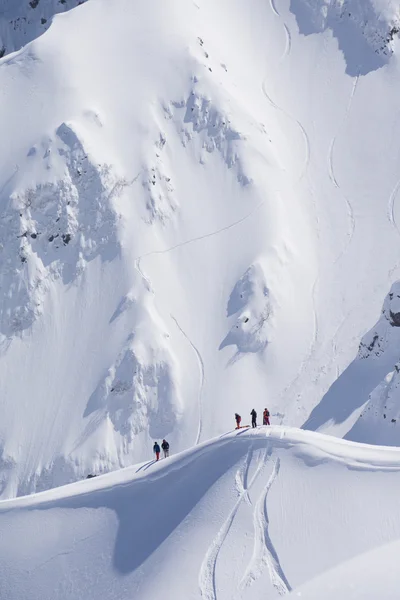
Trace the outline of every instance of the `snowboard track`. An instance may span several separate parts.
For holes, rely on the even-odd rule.
[[[316,291],[319,280],[319,275],[318,273],[311,287],[311,299],[313,307],[313,314],[314,326],[313,337],[306,357],[302,360],[295,376],[280,394],[283,400],[299,380],[309,362],[313,356],[317,345],[319,330],[318,317],[316,307]],[[263,93],[267,100],[276,110],[281,112],[289,119],[296,124],[301,133],[304,142],[305,154],[304,164],[299,176],[297,183],[303,180],[307,173],[310,161],[311,153],[310,141],[306,130],[301,121],[287,112],[272,99],[265,88],[266,77],[262,84]],[[289,27],[283,22],[286,38],[285,49],[280,61],[282,61],[290,54],[292,41]],[[270,0],[271,9],[275,16],[279,17],[283,20],[275,5],[274,0]],[[314,208],[316,215],[317,232],[319,229],[319,221],[314,199]],[[309,193],[313,195],[311,188]],[[284,416],[281,420],[283,423]]]
[[[181,333],[186,339],[194,352],[196,356],[198,364],[200,377],[200,382],[198,395],[198,399],[199,421],[198,430],[196,438],[195,445],[199,444],[201,438],[203,426],[203,393],[205,381],[205,368],[203,359],[201,353],[186,333],[178,322],[176,318],[171,314],[171,318],[174,322]]]
[[[275,16],[281,17],[277,9],[276,8],[275,4],[275,0],[270,0],[270,3],[271,9]]]
[[[273,100],[267,91],[266,84],[267,77],[265,77],[262,83],[262,90],[264,95],[268,101],[275,109],[283,114],[286,118],[295,123],[297,127],[300,131],[303,138],[305,153],[305,158],[303,166],[297,181],[298,184],[305,176],[307,172],[310,160],[310,144],[309,137],[306,130],[301,121],[289,113]],[[291,35],[289,27],[283,21],[283,26],[285,33],[286,40],[285,43],[285,48],[280,60],[281,62],[290,54],[291,48]],[[273,14],[283,20],[275,4],[275,0],[270,0],[270,6]]]
[[[389,221],[392,226],[396,231],[397,234],[400,238],[400,229],[397,223],[395,215],[395,206],[400,186],[400,177],[394,187],[391,193],[389,198],[387,212],[387,216]]]
[[[332,138],[329,149],[328,156],[328,171],[329,177],[333,185],[339,192],[345,202],[348,217],[350,224],[346,242],[343,248],[333,262],[332,267],[338,264],[348,252],[354,237],[356,226],[356,221],[353,208],[349,199],[342,189],[336,174],[334,166],[334,150],[340,130],[345,127],[351,108],[358,84],[360,75],[358,74],[355,78],[350,94],[342,124],[337,134]],[[327,366],[328,371],[331,367],[332,363],[336,358],[337,339],[342,329],[347,322],[349,314],[339,324],[332,338],[331,344],[334,351],[334,355],[329,362]]]
[[[333,185],[340,193],[346,205],[346,209],[350,225],[348,234],[347,235],[347,240],[342,250],[333,262],[333,265],[337,264],[347,252],[353,239],[355,231],[356,224],[353,207],[347,196],[343,191],[339,183],[334,166],[334,150],[340,130],[344,128],[348,118],[359,81],[359,75],[357,75],[354,81],[349,98],[346,109],[343,121],[339,131],[332,139],[329,149],[328,156],[328,171],[329,177]]]
[[[285,48],[281,58],[281,62],[283,60],[290,54],[291,50],[292,40],[290,31],[287,25],[286,24],[282,25],[284,26],[286,37]]]
[[[296,124],[296,127],[300,130],[303,140],[305,157],[303,166],[297,179],[296,184],[303,180],[307,172],[310,160],[310,143],[308,135],[305,128],[300,121],[289,113],[274,101],[268,93],[266,89],[266,77],[262,83],[262,90],[264,95],[273,108],[282,113],[287,119]]]
[[[355,220],[354,211],[351,203],[341,188],[334,169],[333,158],[333,154],[338,135],[337,133],[332,139],[329,147],[328,158],[328,171],[329,177],[332,183],[342,196],[346,204],[346,209],[350,225],[346,242],[342,250],[334,260],[332,266],[336,265],[344,256],[348,252],[355,233]],[[289,393],[298,382],[307,365],[311,360],[315,353],[317,345],[319,332],[318,317],[315,300],[316,292],[320,279],[319,274],[314,282],[311,294],[314,308],[314,338],[309,352],[305,359],[303,359],[296,375],[292,381],[284,390],[281,395],[283,397]],[[355,79],[351,90],[342,124],[344,126],[349,115],[359,80],[359,74]],[[332,339],[332,346],[335,347],[335,341],[347,319],[347,316],[339,325]]]
[[[235,484],[238,494],[240,495],[244,494],[245,501],[250,505],[252,504],[249,494],[248,489],[248,478],[251,461],[253,457],[253,451],[251,446],[242,465],[237,471],[235,479]]]
[[[253,452],[250,448],[245,459],[245,463],[243,479],[243,491],[239,496],[235,504],[222,525],[219,530],[208,549],[201,565],[199,576],[199,586],[202,600],[217,600],[216,569],[219,554],[226,539],[243,500],[245,499],[256,480],[265,466],[268,450],[260,451],[257,468],[246,488],[245,481],[248,477],[248,472],[251,461],[249,454]],[[240,474],[235,476],[240,478]]]
[[[249,586],[262,575],[264,568],[267,567],[270,575],[271,583],[279,594],[282,595],[289,593],[292,589],[285,575],[280,563],[279,558],[272,541],[269,532],[269,521],[267,503],[268,495],[274,482],[278,476],[280,467],[280,459],[278,458],[273,464],[273,468],[265,488],[262,492],[257,501],[253,514],[254,536],[254,541],[253,554],[240,583],[241,590]],[[268,451],[268,458],[272,452]]]

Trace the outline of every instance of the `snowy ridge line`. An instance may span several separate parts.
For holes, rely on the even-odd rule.
[[[400,447],[378,446],[349,441],[312,431],[277,425],[237,432],[236,430],[224,436],[205,441],[194,447],[157,463],[146,461],[145,467],[154,467],[148,472],[144,469],[140,470],[141,465],[135,465],[88,480],[84,480],[34,494],[0,501],[0,512],[20,508],[47,504],[70,497],[77,497],[99,492],[112,491],[115,487],[142,484],[168,476],[172,472],[195,460],[200,453],[214,451],[227,444],[234,443],[244,445],[246,452],[249,443],[254,450],[265,448],[276,449],[294,448],[300,459],[311,460],[316,463],[328,460],[336,461],[355,469],[400,471]]]
[[[272,584],[281,596],[290,592],[292,588],[287,580],[282,568],[276,551],[269,534],[269,520],[267,506],[267,498],[270,490],[279,473],[280,465],[279,457],[273,464],[273,468],[270,476],[265,488],[260,495],[255,507],[253,515],[254,535],[254,543],[253,554],[240,583],[240,588],[243,589],[251,584],[262,575],[265,565],[268,568]]]
[[[216,575],[216,567],[219,553],[226,539],[239,508],[243,500],[247,496],[249,491],[265,466],[266,462],[260,457],[256,470],[250,481],[248,486],[245,487],[245,481],[242,480],[243,490],[231,511],[212,542],[206,554],[200,569],[199,578],[199,584],[201,596],[204,600],[217,600]],[[245,460],[245,473],[248,473],[251,460],[250,451],[248,451]],[[263,455],[265,460],[267,455],[266,449]]]
[[[203,424],[203,405],[202,400],[205,381],[205,368],[203,359],[199,350],[191,340],[182,328],[175,317],[171,314],[171,318],[174,322],[179,330],[186,339],[195,353],[198,361],[200,376],[200,383],[198,395],[198,401],[199,421],[198,430],[195,442],[195,446],[199,444],[202,432]]]

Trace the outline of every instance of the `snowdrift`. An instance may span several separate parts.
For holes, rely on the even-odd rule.
[[[349,579],[353,564],[371,565],[374,553],[365,559],[358,556],[399,539],[400,450],[352,443],[315,433],[274,426],[229,433],[157,464],[152,461],[101,477],[0,504],[0,597],[10,599],[87,599],[108,598],[148,600],[162,593],[167,600],[181,598],[219,600],[275,597],[295,589],[335,566]],[[335,584],[343,599],[364,597],[345,593],[344,578]],[[399,580],[397,568],[391,575],[388,589]],[[394,545],[381,555],[392,555]],[[311,583],[309,595],[317,584]],[[386,573],[383,563],[379,572]],[[368,581],[375,579],[371,571]]]

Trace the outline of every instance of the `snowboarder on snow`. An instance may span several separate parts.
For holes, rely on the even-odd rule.
[[[236,429],[240,428],[241,418],[241,416],[237,413],[235,413],[236,427]]]
[[[164,458],[170,457],[169,456],[169,444],[164,438],[161,445],[161,447],[163,450],[164,454]]]
[[[252,418],[252,427],[255,428],[257,427],[256,418],[257,420],[257,413],[254,408],[253,408],[250,414]]]
[[[270,414],[267,408],[265,408],[263,414],[263,425],[270,425],[270,419],[269,421]]]
[[[160,460],[159,459],[160,453],[160,447],[158,443],[159,442],[155,442],[153,448],[153,450],[156,456],[156,461]]]

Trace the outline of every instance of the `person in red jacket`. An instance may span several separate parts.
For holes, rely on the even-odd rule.
[[[270,425],[270,419],[269,421],[270,414],[267,408],[265,408],[263,412],[263,425]]]
[[[236,429],[240,428],[241,418],[241,416],[237,413],[235,413]]]

